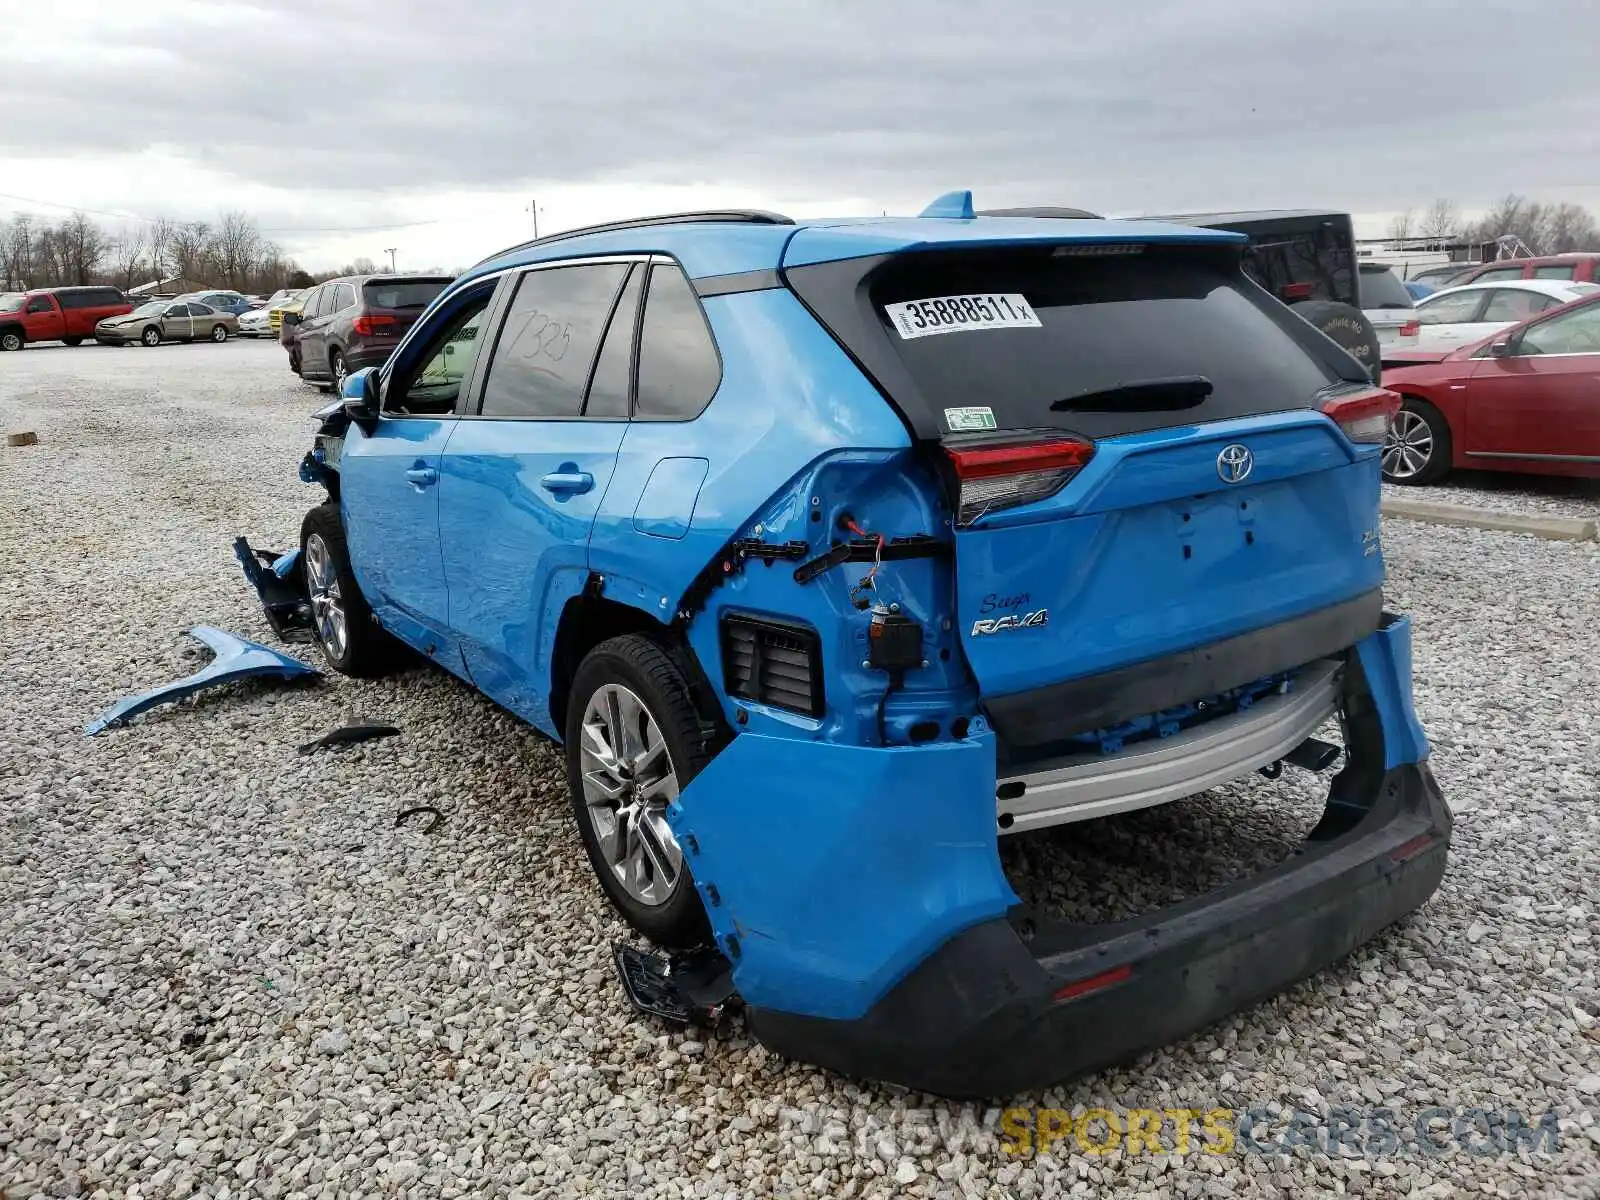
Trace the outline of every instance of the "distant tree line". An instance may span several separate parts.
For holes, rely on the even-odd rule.
[[[112,230],[79,211],[55,223],[24,214],[0,221],[0,290],[107,283],[124,291],[155,279],[180,278],[208,287],[233,289],[246,294],[269,294],[284,287],[308,287],[329,277],[380,272],[371,259],[362,257],[333,271],[308,273],[261,232],[254,218],[242,212],[226,212],[217,222],[160,220],[132,222]]]
[[[1507,236],[1517,238],[1531,253],[1542,255],[1600,249],[1600,224],[1589,210],[1574,203],[1542,203],[1511,193],[1493,205],[1483,217],[1470,223],[1464,220],[1460,207],[1453,201],[1439,198],[1419,213],[1409,208],[1391,221],[1388,233],[1390,239],[1425,238],[1473,244],[1488,243]]]

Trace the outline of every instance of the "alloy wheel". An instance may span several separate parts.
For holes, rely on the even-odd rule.
[[[313,534],[306,540],[305,561],[309,598],[318,637],[331,659],[342,660],[348,644],[347,618],[333,555],[320,535]]]
[[[344,383],[348,376],[349,372],[343,356],[335,350],[330,361],[331,374],[335,393],[342,396]]]
[[[1418,414],[1403,408],[1394,417],[1385,438],[1382,454],[1382,470],[1385,475],[1394,479],[1410,479],[1425,470],[1431,460],[1434,449],[1434,436],[1426,420]]]
[[[658,906],[669,901],[684,870],[683,856],[667,821],[666,808],[679,795],[679,782],[658,723],[638,696],[622,684],[605,684],[590,697],[583,717],[580,751],[584,798],[600,853],[627,894],[645,906]]]

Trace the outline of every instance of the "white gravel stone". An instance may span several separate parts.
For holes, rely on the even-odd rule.
[[[716,1038],[671,1034],[631,1014],[612,976],[610,944],[629,935],[602,901],[572,827],[559,754],[504,712],[443,674],[422,667],[377,681],[231,685],[88,740],[80,727],[113,699],[189,672],[201,658],[182,630],[206,622],[273,641],[229,549],[237,532],[268,549],[291,545],[316,492],[294,476],[318,395],[291,377],[275,343],[133,349],[40,347],[0,357],[0,427],[37,429],[39,445],[0,453],[0,1196],[461,1197],[893,1196],[1218,1195],[1576,1195],[1600,1173],[1599,1040],[1600,828],[1600,548],[1399,522],[1385,524],[1389,606],[1414,614],[1416,695],[1439,777],[1458,814],[1450,876],[1428,907],[1325,972],[1196,1036],[1041,1095],[959,1106],[847,1080],[767,1054],[738,1027]],[[1002,1103],[1121,1108],[1273,1107],[1278,1132],[1308,1094],[1333,1107],[1554,1110],[1563,1123],[1560,1154],[1387,1158],[1368,1171],[1328,1155],[1079,1155],[1069,1149],[1021,1160],[1002,1152]],[[1193,895],[1281,857],[1316,817],[1317,785],[1293,770],[1275,785],[1255,779],[1173,806],[1005,844],[1004,862],[1023,896],[1102,921]],[[402,737],[302,758],[293,747],[358,718],[398,724]],[[391,826],[396,810],[432,803],[446,818],[433,834]]]

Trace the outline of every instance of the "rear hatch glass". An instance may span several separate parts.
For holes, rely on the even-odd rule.
[[[449,286],[450,279],[369,280],[362,286],[362,307],[369,336],[378,338],[391,337],[397,338],[408,330],[432,301]]]
[[[1317,343],[1325,340],[1243,277],[1233,247],[1147,246],[1136,252],[1081,254],[1087,247],[1045,247],[911,252],[880,259],[823,263],[786,272],[791,286],[878,383],[920,437],[934,438],[962,430],[1059,428],[1095,438],[1313,406],[1327,386],[1360,374]],[[1167,389],[1127,386],[1199,377],[1211,385],[1204,397]]]

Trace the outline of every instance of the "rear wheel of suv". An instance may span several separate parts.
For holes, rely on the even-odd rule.
[[[62,339],[65,345],[69,347],[79,347],[85,339],[81,336],[73,336],[71,337],[65,337]]]
[[[710,758],[684,676],[665,651],[646,636],[628,635],[602,642],[581,661],[571,686],[565,729],[567,768],[576,820],[591,864],[610,901],[633,927],[664,947],[688,947],[709,940],[709,924],[684,856],[667,821],[667,808]]]
[[[212,341],[218,343],[226,342],[228,336],[228,332],[225,326],[221,324],[217,324],[212,328],[210,336]]]
[[[1451,433],[1443,415],[1430,403],[1408,395],[1393,419],[1382,450],[1382,470],[1385,481],[1405,485],[1423,485],[1436,481],[1449,470],[1452,459]]]
[[[1375,327],[1360,310],[1352,306],[1334,301],[1310,300],[1291,306],[1293,311],[1347,351],[1367,369],[1374,383],[1379,382],[1381,371],[1381,347]]]
[[[312,509],[303,520],[301,568],[304,572],[316,639],[329,665],[342,674],[363,678],[379,674],[393,663],[395,644],[374,619],[351,570],[338,504],[329,502]]]
[[[342,395],[344,382],[349,373],[348,367],[340,350],[336,349],[330,352],[329,363],[330,376],[333,382],[333,390],[335,394]]]
[[[140,339],[143,344],[148,347],[154,347],[160,344],[161,340],[161,333],[156,327],[152,326],[146,328],[143,332]]]

